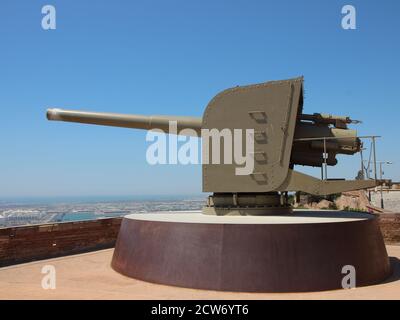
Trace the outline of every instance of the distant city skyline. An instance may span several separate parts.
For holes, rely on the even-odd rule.
[[[400,2],[395,0],[376,1],[291,1],[175,1],[171,2],[101,1],[91,2],[50,0],[47,4],[55,6],[57,21],[56,30],[44,30],[41,25],[43,1],[5,1],[0,4],[0,33],[2,48],[0,52],[1,85],[0,106],[2,121],[0,128],[0,199],[40,197],[100,197],[201,195],[201,165],[149,165],[146,161],[146,150],[149,145],[145,140],[146,131],[46,121],[45,112],[48,107],[124,113],[201,116],[208,102],[220,91],[233,86],[305,76],[304,113],[320,112],[349,116],[364,123],[352,126],[361,135],[381,135],[377,145],[377,159],[394,162],[384,167],[385,177],[400,181],[400,151],[397,147],[400,112],[399,104],[400,44],[397,39],[400,29]],[[337,167],[329,168],[329,177],[355,178],[360,167],[360,156],[341,156]],[[352,4],[357,10],[357,29],[345,30],[341,27],[342,6]],[[319,168],[311,169],[298,166],[298,170],[319,176]]]

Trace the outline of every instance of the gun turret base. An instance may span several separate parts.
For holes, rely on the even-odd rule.
[[[231,215],[251,216],[254,215],[258,216],[267,215],[285,215],[293,213],[292,207],[288,203],[287,194],[285,193],[280,194],[277,192],[270,192],[266,193],[215,193],[207,198],[207,205],[202,209],[202,213],[206,215],[216,215],[220,216]]]
[[[113,269],[129,277],[154,283],[199,289],[248,292],[299,292],[341,289],[343,284],[347,285],[345,267],[355,267],[355,278],[357,287],[375,284],[384,281],[391,273],[389,261],[376,216],[357,212],[294,210],[293,214],[285,216],[219,217],[190,212],[132,214],[124,217],[118,237],[112,261]]]

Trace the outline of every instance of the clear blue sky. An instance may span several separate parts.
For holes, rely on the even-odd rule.
[[[195,194],[201,192],[201,166],[149,166],[144,158],[147,145],[143,131],[55,122],[45,120],[45,110],[48,106],[99,111],[146,114],[169,114],[201,116],[209,100],[219,91],[233,86],[287,78],[304,75],[306,93],[305,112],[323,112],[348,115],[365,122],[357,127],[360,135],[377,134],[384,136],[378,143],[378,158],[396,162],[385,171],[387,177],[400,180],[400,152],[399,148],[400,110],[399,98],[400,90],[400,4],[399,0],[339,1],[305,0],[241,1],[104,1],[50,0],[42,1],[2,0],[0,4],[0,197],[153,194]],[[41,7],[46,4],[55,5],[57,12],[57,30],[44,31],[41,27]],[[357,12],[357,30],[342,30],[341,25],[341,7],[346,4],[355,5]],[[360,160],[349,158],[331,172],[337,176],[354,177]]]

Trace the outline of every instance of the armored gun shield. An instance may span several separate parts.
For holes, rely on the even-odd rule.
[[[274,190],[278,190],[288,176],[289,167],[297,117],[301,113],[303,104],[303,77],[288,80],[267,82],[261,84],[231,88],[219,93],[208,105],[203,116],[202,129],[214,130],[214,134],[203,135],[203,152],[207,163],[203,163],[203,192],[210,192],[268,192]],[[244,164],[235,163],[237,152],[246,153]],[[251,171],[241,175],[238,168],[248,166]],[[214,162],[215,154],[219,150],[219,163]],[[231,157],[234,161],[226,161],[226,156]],[[230,131],[231,139],[226,136]],[[228,146],[232,139],[232,148]],[[226,154],[230,151],[234,154]]]

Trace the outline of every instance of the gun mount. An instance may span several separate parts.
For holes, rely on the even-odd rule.
[[[280,81],[273,81],[254,85],[233,87],[218,94],[209,102],[202,118],[174,116],[149,116],[91,112],[56,109],[47,109],[47,119],[52,120],[150,130],[160,129],[168,133],[171,121],[176,121],[178,134],[200,136],[203,130],[248,130],[252,130],[253,157],[254,167],[251,173],[242,175],[236,173],[237,166],[232,163],[203,163],[203,192],[213,192],[203,210],[204,214],[231,215],[257,215],[289,213],[291,209],[284,196],[289,191],[301,191],[317,195],[325,195],[375,186],[375,180],[321,180],[294,170],[294,165],[300,165],[322,167],[324,163],[333,166],[337,164],[336,154],[353,155],[361,150],[361,142],[355,130],[348,129],[347,125],[359,123],[359,121],[344,117],[317,113],[311,114],[303,114],[303,77]],[[204,151],[211,154],[215,151],[212,144],[203,145]]]

